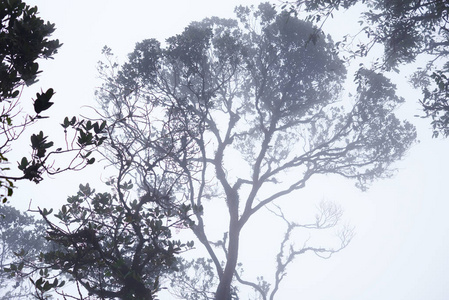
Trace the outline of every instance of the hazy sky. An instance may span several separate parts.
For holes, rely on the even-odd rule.
[[[393,178],[376,182],[367,193],[356,190],[353,182],[336,177],[318,177],[313,179],[304,190],[295,194],[294,204],[285,202],[291,212],[297,210],[303,214],[303,208],[322,199],[332,200],[342,205],[345,211],[344,219],[356,227],[356,236],[348,247],[327,261],[312,255],[301,257],[289,269],[287,278],[282,284],[278,299],[337,300],[438,300],[449,299],[449,206],[447,194],[444,190],[448,186],[449,140],[431,139],[430,121],[414,118],[421,111],[418,102],[421,92],[411,89],[402,76],[396,76],[399,86],[399,94],[406,98],[406,102],[401,108],[400,114],[414,123],[418,129],[420,143],[415,144],[403,161],[397,163],[398,172]],[[26,2],[38,6],[41,18],[56,23],[57,30],[54,35],[64,44],[54,59],[41,63],[44,72],[39,82],[26,92],[32,95],[41,88],[53,87],[56,91],[55,104],[49,112],[51,118],[45,121],[46,131],[54,135],[62,133],[58,124],[64,116],[80,112],[88,114],[88,109],[79,109],[83,105],[94,104],[94,89],[98,85],[96,63],[101,57],[101,47],[109,45],[122,62],[136,43],[146,38],[157,38],[161,40],[180,32],[189,22],[212,16],[232,17],[235,5],[257,4],[262,1],[167,0],[163,1],[122,1],[104,0],[86,1],[36,0]],[[79,173],[65,174],[37,185],[22,182],[13,203],[17,207],[26,208],[31,198],[33,207],[61,206],[68,195],[76,192],[78,184],[90,181],[99,181],[101,170],[90,169]],[[254,222],[244,232],[242,246],[254,246],[249,250],[242,250],[242,259],[248,260],[247,273],[257,273],[265,263],[269,268],[275,258],[265,256],[273,245],[264,238],[272,233],[260,223]],[[333,25],[332,30],[345,34],[353,25],[348,22]]]

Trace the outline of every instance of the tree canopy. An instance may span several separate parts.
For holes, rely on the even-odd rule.
[[[442,0],[432,1],[410,1],[394,0],[388,1],[370,0],[366,1],[352,0],[343,1],[335,0],[301,0],[293,2],[292,10],[300,14],[304,11],[309,14],[310,19],[320,23],[329,21],[329,17],[334,15],[338,9],[348,9],[358,4],[363,5],[364,9],[361,15],[360,23],[360,32],[366,35],[366,41],[359,43],[353,53],[358,56],[366,56],[375,45],[382,45],[384,50],[383,56],[374,67],[383,70],[399,70],[396,68],[402,64],[407,64],[415,61],[419,55],[426,54],[427,65],[415,73],[412,79],[414,85],[422,89],[424,95],[420,101],[426,116],[431,117],[435,137],[441,133],[446,137],[449,133],[449,124],[447,88],[448,84],[448,53],[447,48],[449,44],[449,7],[447,1]]]
[[[126,161],[137,182],[144,190],[162,186],[168,182],[176,201],[204,208],[196,210],[190,226],[199,241],[203,244],[213,263],[218,281],[215,292],[215,299],[230,299],[235,291],[235,274],[238,261],[240,234],[246,223],[262,208],[304,187],[309,179],[320,174],[335,174],[356,180],[358,188],[365,189],[372,180],[390,176],[393,163],[402,157],[415,139],[415,129],[410,123],[399,120],[394,114],[394,108],[404,100],[395,95],[395,86],[381,74],[362,68],[356,73],[357,93],[352,99],[342,99],[342,83],[346,75],[346,70],[330,37],[321,34],[315,40],[316,29],[311,23],[300,20],[285,11],[278,12],[267,2],[257,8],[238,7],[236,11],[237,19],[210,18],[190,24],[182,33],[167,39],[165,45],[151,38],[138,43],[122,67],[115,64],[110,49],[104,48],[108,61],[99,66],[105,82],[97,95],[102,108],[102,116],[113,123],[106,149],[121,149],[120,160]],[[228,223],[225,227],[226,238],[219,244],[208,239],[207,223],[208,206],[225,205]],[[113,164],[119,156],[108,155]]]

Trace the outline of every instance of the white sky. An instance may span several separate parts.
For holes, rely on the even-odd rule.
[[[295,206],[284,201],[290,211],[301,210],[301,202],[316,201],[323,199],[336,201],[344,207],[346,220],[356,227],[356,236],[347,248],[327,261],[311,255],[302,257],[290,268],[277,299],[340,300],[423,300],[438,300],[449,299],[449,205],[445,188],[449,183],[447,177],[449,140],[431,139],[430,121],[412,117],[421,112],[417,102],[421,93],[410,88],[401,75],[396,77],[400,86],[399,92],[407,101],[401,109],[401,116],[405,116],[418,127],[420,143],[413,146],[405,159],[397,164],[399,171],[392,179],[375,182],[367,193],[362,193],[353,187],[353,182],[334,177],[320,177],[310,181],[305,190],[295,195]],[[27,2],[38,6],[42,19],[56,23],[57,30],[54,35],[64,44],[54,60],[40,63],[44,71],[39,82],[28,90],[31,97],[37,90],[53,87],[56,92],[54,107],[48,111],[51,118],[45,121],[46,133],[53,135],[62,134],[59,125],[64,116],[89,111],[79,109],[83,105],[94,104],[93,92],[97,83],[96,63],[101,57],[100,53],[103,46],[108,44],[122,61],[134,47],[135,43],[147,38],[157,38],[161,40],[181,32],[189,22],[212,16],[233,17],[233,7],[242,4],[257,4],[261,2],[256,0],[226,1],[205,0],[127,1],[103,0],[89,1],[34,0]],[[90,168],[78,173],[64,174],[35,185],[31,183],[20,183],[12,204],[26,209],[31,198],[33,207],[59,206],[64,203],[67,196],[76,192],[79,183],[100,181],[102,170]],[[274,261],[274,257],[263,256],[274,246],[266,237],[272,234],[262,221],[250,223],[243,236],[242,246],[254,247],[242,251],[242,259],[247,260],[247,274],[256,274]],[[344,32],[350,28],[348,22],[334,25],[333,30]]]

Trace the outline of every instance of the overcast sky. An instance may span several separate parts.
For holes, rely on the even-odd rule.
[[[404,159],[396,164],[398,171],[393,178],[375,182],[368,192],[362,193],[355,188],[353,182],[336,177],[316,177],[304,189],[293,196],[297,198],[294,205],[284,201],[290,212],[301,211],[311,203],[324,199],[331,200],[341,204],[345,211],[344,219],[355,226],[356,236],[348,247],[327,261],[312,255],[301,257],[289,270],[287,278],[282,284],[278,299],[337,300],[423,300],[438,300],[449,299],[449,206],[447,193],[449,160],[448,156],[449,140],[431,138],[430,121],[413,117],[421,112],[418,102],[421,92],[411,89],[402,75],[395,77],[399,85],[398,93],[407,100],[401,108],[400,115],[407,118],[417,126],[420,143],[415,144]],[[47,112],[52,117],[44,122],[49,134],[62,134],[58,125],[64,116],[81,112],[87,114],[89,110],[80,106],[94,104],[94,89],[98,85],[96,63],[101,57],[101,50],[104,45],[109,45],[122,62],[136,43],[146,38],[164,39],[180,32],[189,22],[212,16],[232,17],[235,5],[259,4],[256,0],[230,0],[122,1],[104,0],[87,1],[35,0],[26,2],[38,6],[42,18],[56,23],[57,30],[54,35],[64,44],[54,59],[41,63],[44,72],[38,83],[26,92],[32,95],[41,88],[53,87],[56,92],[54,107]],[[37,185],[29,183],[20,183],[14,201],[14,206],[26,209],[31,198],[33,207],[61,206],[68,195],[76,192],[78,184],[88,181],[100,181],[102,171],[90,169],[79,173],[65,174]],[[272,251],[261,248],[274,246],[265,238],[271,234],[260,223],[254,222],[244,232],[242,246],[254,247],[242,251],[242,259],[246,259],[248,274],[274,263],[274,257],[265,256]],[[331,26],[336,33],[346,33],[353,25],[348,22]]]

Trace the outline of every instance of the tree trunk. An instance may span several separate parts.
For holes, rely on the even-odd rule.
[[[226,264],[223,275],[217,288],[215,296],[215,300],[231,300],[231,287],[232,281],[238,260],[239,242],[239,238],[240,230],[237,219],[231,220],[229,235],[229,240],[227,258]]]

